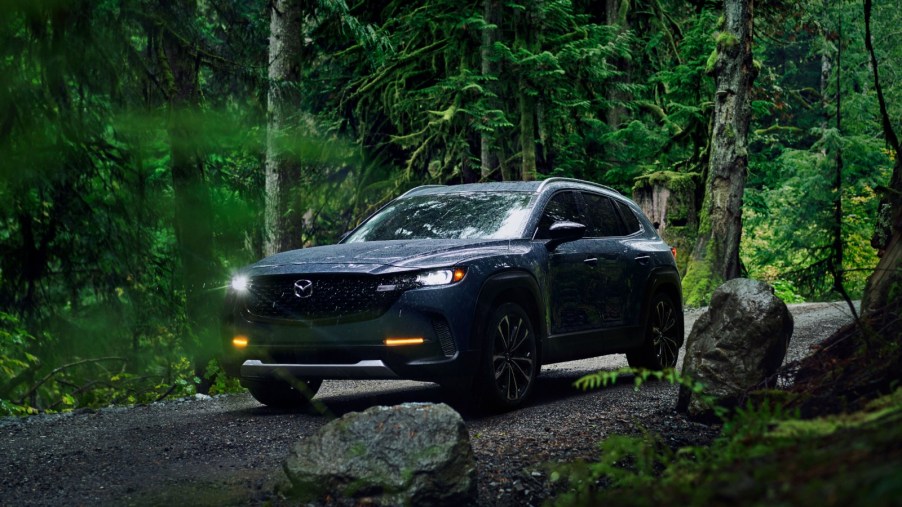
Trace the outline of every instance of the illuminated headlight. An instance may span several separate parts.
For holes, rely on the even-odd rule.
[[[451,269],[443,269],[441,270],[430,271],[418,274],[415,281],[418,285],[427,286],[444,285],[449,283],[452,281],[453,273]]]
[[[230,283],[232,289],[237,292],[244,292],[248,290],[249,284],[249,280],[247,276],[243,275],[238,275],[233,277]]]
[[[403,291],[422,287],[446,285],[461,281],[466,276],[466,269],[458,267],[426,271],[413,275],[402,275],[398,277],[387,280],[376,288],[376,292],[382,292]]]
[[[429,286],[444,285],[460,281],[464,278],[466,271],[462,268],[456,268],[452,269],[442,269],[424,272],[417,275],[415,282],[421,286]]]

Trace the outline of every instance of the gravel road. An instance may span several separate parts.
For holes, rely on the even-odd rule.
[[[0,419],[0,505],[203,505],[286,504],[275,492],[286,481],[280,465],[293,441],[316,430],[334,417],[376,405],[446,401],[436,385],[402,381],[326,381],[317,397],[325,412],[279,412],[260,406],[247,394],[224,395],[205,399],[188,398],[141,406],[112,407],[96,411]],[[541,503],[549,491],[547,462],[596,457],[597,443],[612,434],[634,434],[646,428],[679,445],[707,442],[717,431],[685,420],[673,411],[677,388],[664,383],[651,383],[636,392],[630,379],[608,387],[584,393],[573,389],[572,383],[586,373],[626,366],[625,356],[617,355],[545,366],[533,403],[513,413],[491,416],[464,413],[477,459],[480,505],[525,505]],[[848,309],[842,302],[790,305],[796,324],[786,361],[803,357],[812,346],[852,319]],[[700,312],[687,312],[687,333]]]

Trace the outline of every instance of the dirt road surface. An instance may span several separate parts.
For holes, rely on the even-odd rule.
[[[317,395],[326,411],[282,412],[262,407],[247,394],[224,395],[206,399],[188,398],[140,406],[112,407],[94,411],[0,419],[0,505],[230,505],[289,504],[275,492],[287,481],[280,466],[294,440],[309,434],[333,418],[376,405],[447,401],[437,385],[402,381],[328,381]],[[687,421],[673,411],[677,389],[666,383],[651,383],[637,391],[630,380],[587,393],[573,389],[572,383],[586,373],[626,366],[625,356],[615,355],[544,367],[533,403],[515,412],[491,416],[463,413],[477,459],[480,505],[538,505],[549,493],[549,463],[597,457],[597,443],[612,434],[635,434],[644,428],[659,433],[675,446],[707,442],[718,430]],[[786,361],[802,358],[812,346],[852,319],[843,302],[790,305],[796,323]],[[687,313],[687,333],[700,312]]]

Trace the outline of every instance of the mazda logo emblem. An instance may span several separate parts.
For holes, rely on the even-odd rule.
[[[313,290],[313,282],[310,280],[302,279],[294,282],[294,293],[296,297],[301,298],[308,298],[312,296]]]

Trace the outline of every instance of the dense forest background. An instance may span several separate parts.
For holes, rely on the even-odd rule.
[[[169,0],[1,0],[0,9],[0,327],[0,414],[154,400],[199,390],[217,392],[233,387],[217,372],[218,306],[233,269],[277,250],[330,243],[387,200],[415,185],[568,176],[604,183],[629,196],[665,190],[678,197],[662,224],[685,262],[706,219],[704,206],[717,87],[713,76],[719,52],[735,43],[725,34],[722,2],[662,0],[551,1],[522,2],[494,0],[404,2]],[[875,2],[870,23],[875,58],[867,52],[863,5],[857,1],[757,1],[752,49],[756,74],[751,92],[740,258],[742,274],[772,283],[787,302],[836,299],[841,288],[857,299],[879,259],[872,245],[880,202],[897,160],[885,137],[873,77],[877,60],[890,128],[902,127],[902,14],[894,2]],[[686,295],[689,304],[704,304],[709,290],[703,287]]]

